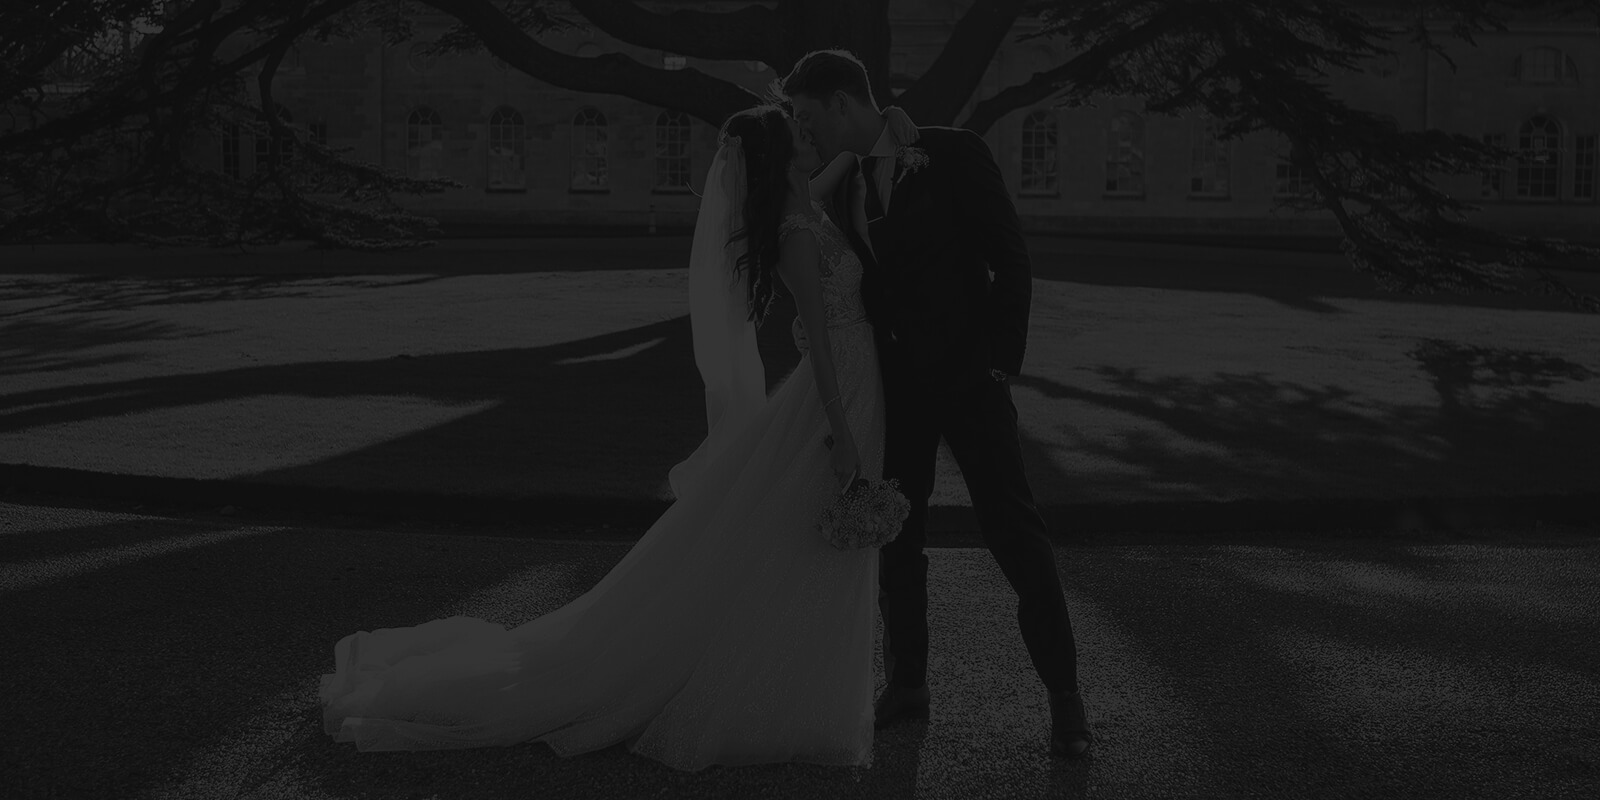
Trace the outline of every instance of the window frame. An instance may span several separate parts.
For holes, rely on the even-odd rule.
[[[595,106],[585,105],[573,114],[571,125],[570,171],[568,189],[570,193],[603,194],[610,192],[609,151],[609,121],[603,111]],[[579,183],[579,175],[599,176],[586,183]],[[593,165],[591,169],[583,169],[584,164]]]
[[[678,110],[664,109],[656,116],[653,127],[654,165],[652,184],[652,192],[658,194],[682,194],[691,193],[693,128],[692,121],[686,113]],[[664,171],[681,175],[681,183],[663,182]],[[663,132],[671,132],[672,136],[667,139],[663,138]],[[667,153],[663,150],[674,147],[676,152]]]
[[[1512,198],[1519,202],[1534,203],[1552,203],[1561,201],[1561,182],[1562,160],[1565,131],[1560,121],[1548,115],[1540,114],[1525,119],[1518,129],[1516,151],[1519,155],[1516,160]],[[1526,154],[1531,152],[1555,154],[1553,160],[1547,163],[1538,165],[1530,164]],[[1533,186],[1548,187],[1548,194],[1533,194]],[[1533,125],[1540,122],[1544,123],[1542,135],[1533,131]],[[1552,128],[1555,135],[1549,136]],[[1536,177],[1533,170],[1539,170]]]
[[[1147,166],[1145,140],[1145,120],[1141,114],[1124,110],[1112,116],[1107,126],[1106,151],[1104,155],[1105,179],[1103,184],[1103,197],[1117,199],[1143,199],[1147,189]],[[1113,175],[1120,170],[1127,170],[1126,179],[1133,182],[1133,188],[1122,188],[1119,183],[1125,178],[1121,175]],[[1119,136],[1118,122],[1126,120],[1131,123],[1125,136]]]
[[[1506,191],[1505,187],[1508,168],[1508,162],[1481,173],[1480,192],[1480,199],[1502,201],[1506,199]],[[1507,135],[1503,133],[1486,133],[1481,136],[1481,141],[1486,144],[1504,149],[1509,149]]]
[[[1194,120],[1191,127],[1189,181],[1188,196],[1193,199],[1210,200],[1231,199],[1231,142],[1222,139],[1215,133],[1221,122],[1209,114],[1200,114]],[[1210,165],[1213,182],[1220,179],[1221,189],[1210,189],[1196,188],[1196,181],[1204,182],[1206,178],[1202,166]],[[1203,158],[1209,154],[1210,159]]]
[[[441,115],[432,106],[420,105],[412,109],[407,118],[407,137],[406,156],[408,176],[414,179],[427,180],[443,176],[444,125]]]
[[[1593,203],[1600,202],[1600,135],[1589,133],[1576,135],[1574,141],[1572,201],[1582,203]],[[1586,187],[1587,194],[1579,194]]]
[[[1039,109],[1029,113],[1023,120],[1019,138],[1019,171],[1018,194],[1022,197],[1060,197],[1060,126],[1055,114],[1047,109]],[[1041,136],[1046,140],[1040,143]]]
[[[518,193],[527,191],[526,147],[527,139],[525,119],[520,111],[508,105],[501,105],[492,110],[489,116],[485,154],[485,191],[492,193]],[[512,177],[509,181],[497,182],[496,175],[502,173]],[[497,158],[510,163],[502,170],[497,170]]]

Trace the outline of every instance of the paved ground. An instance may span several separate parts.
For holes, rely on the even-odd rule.
[[[0,251],[0,518],[0,676],[0,797],[318,798],[677,797],[1590,797],[1600,793],[1600,625],[1595,440],[1600,424],[1594,321],[1541,298],[1387,298],[1327,256],[1048,239],[1039,245],[1032,365],[1016,386],[1033,484],[1054,514],[1099,750],[1088,763],[1066,766],[1045,759],[1046,707],[1014,628],[1007,588],[959,511],[965,493],[946,462],[937,499],[952,510],[935,542],[934,719],[880,735],[871,770],[768,767],[679,775],[615,750],[564,761],[535,746],[450,754],[358,754],[322,736],[314,689],[341,635],[462,613],[515,625],[568,601],[596,582],[659,511],[659,478],[696,443],[700,397],[681,308],[682,272],[661,268],[663,242],[635,239],[610,243],[539,241],[547,262],[530,264],[523,242],[453,242],[435,252],[328,267],[291,254],[165,253],[117,275],[101,250]],[[783,331],[763,331],[763,352],[779,375],[792,350]]]
[[[932,550],[932,720],[879,734],[871,769],[768,766],[677,774],[616,749],[564,761],[538,746],[447,753],[360,754],[322,734],[314,690],[338,637],[357,629],[411,624],[460,612],[514,625],[554,608],[587,589],[625,552],[626,542],[597,541],[575,527],[532,541],[488,527],[443,532],[419,526],[374,530],[267,524],[234,518],[147,516],[0,503],[0,616],[6,626],[0,664],[9,697],[0,708],[0,794],[9,798],[479,798],[654,797],[1539,798],[1594,797],[1600,790],[1600,599],[1600,545],[1591,532],[1484,531],[1446,543],[1363,536],[1060,547],[1057,554],[1082,652],[1082,679],[1100,741],[1092,759],[1075,765],[1046,758],[1047,709],[1015,630],[1009,590],[985,551],[957,547]]]

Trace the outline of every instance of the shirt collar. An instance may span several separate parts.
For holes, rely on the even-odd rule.
[[[896,156],[897,145],[890,126],[885,122],[879,137],[867,155],[874,156]]]

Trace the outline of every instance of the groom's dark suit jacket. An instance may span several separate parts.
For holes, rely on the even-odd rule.
[[[864,256],[863,300],[885,358],[902,358],[916,384],[953,385],[998,369],[1013,375],[1020,372],[1025,350],[1031,294],[1031,267],[1016,211],[999,169],[984,139],[972,131],[945,127],[919,127],[920,138],[910,146],[925,151],[928,162],[919,169],[907,169],[905,157],[896,158],[893,190],[886,214],[868,224],[875,259]],[[849,209],[847,193],[853,181],[842,181],[834,208]],[[835,214],[853,230],[857,225],[852,214]]]

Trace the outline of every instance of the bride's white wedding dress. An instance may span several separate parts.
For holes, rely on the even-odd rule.
[[[681,496],[597,585],[568,605],[514,628],[463,616],[351,634],[335,645],[336,671],[321,678],[326,733],[363,751],[465,748],[543,741],[564,757],[628,741],[631,750],[683,770],[782,760],[853,766],[870,762],[873,727],[872,692],[878,550],[835,551],[814,527],[819,513],[838,493],[823,440],[830,430],[807,355],[686,496]],[[847,418],[861,454],[864,478],[881,479],[884,431],[883,400],[877,358],[859,291],[862,266],[838,229],[815,206],[811,215],[792,215],[783,223],[783,236],[803,228],[817,236],[831,346]]]

